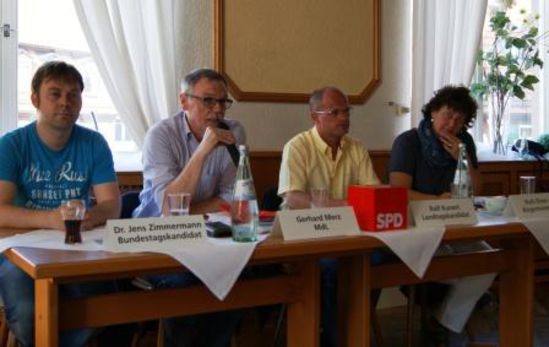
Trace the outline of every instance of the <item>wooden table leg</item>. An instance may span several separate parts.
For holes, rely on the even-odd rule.
[[[500,347],[533,346],[533,307],[534,285],[534,263],[533,242],[531,238],[526,238],[519,240],[514,240],[512,246],[514,254],[513,265],[512,271],[507,271],[500,274],[500,324],[499,328],[500,342]]]
[[[298,289],[300,292],[298,301],[288,305],[287,320],[287,331],[288,347],[319,346],[320,304],[320,272],[318,260],[313,259],[299,264],[298,270],[301,283]]]
[[[345,310],[346,314],[342,318],[344,321],[344,337],[346,346],[369,346],[370,342],[370,294],[371,290],[370,275],[370,256],[368,254],[350,258],[346,265],[348,270],[347,281],[347,286],[345,296]]]
[[[38,347],[46,346],[51,347],[58,346],[58,285],[51,279],[40,279],[35,281],[35,345]]]

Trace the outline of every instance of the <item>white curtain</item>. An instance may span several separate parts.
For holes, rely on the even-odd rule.
[[[433,95],[434,91],[448,84],[462,84],[469,87],[473,74],[478,50],[481,39],[487,4],[487,0],[415,0],[413,10],[412,95],[412,126],[416,126],[422,118],[421,108]]]
[[[127,127],[133,140],[141,147],[146,132],[152,124],[177,112],[178,108],[179,80],[181,68],[181,49],[178,38],[181,34],[183,15],[179,0],[74,0],[75,8],[93,57],[96,62],[107,89],[123,122]]]

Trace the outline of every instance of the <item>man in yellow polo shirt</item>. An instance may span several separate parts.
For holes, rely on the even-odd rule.
[[[309,100],[311,121],[315,124],[312,128],[297,135],[288,142],[284,147],[280,172],[278,193],[284,200],[284,205],[291,209],[308,208],[310,204],[309,188],[327,188],[330,193],[329,206],[341,206],[346,205],[347,191],[348,186],[356,184],[360,185],[379,184],[379,181],[373,169],[371,160],[365,147],[358,140],[347,135],[350,125],[350,109],[347,96],[335,87],[324,87],[313,92]]]
[[[311,200],[309,193],[310,188],[327,188],[330,193],[327,206],[342,206],[347,204],[347,189],[349,185],[364,185],[379,184],[379,180],[373,169],[371,160],[365,147],[358,140],[347,135],[350,125],[350,108],[347,96],[340,90],[334,87],[324,87],[313,92],[309,100],[310,114],[314,127],[295,136],[284,147],[279,177],[278,194],[284,199],[283,207],[292,209],[309,208]],[[337,302],[337,261],[333,259],[321,259],[322,291],[321,346],[337,346]]]

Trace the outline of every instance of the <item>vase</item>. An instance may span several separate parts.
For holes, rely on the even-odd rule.
[[[506,155],[506,149],[505,144],[503,140],[502,130],[501,127],[499,128],[494,130],[493,149],[493,153],[495,154],[502,155]]]
[[[506,144],[504,140],[506,137],[506,128],[509,122],[509,107],[498,105],[494,106],[496,107],[490,107],[490,112],[492,136],[492,150],[494,154],[506,156]]]

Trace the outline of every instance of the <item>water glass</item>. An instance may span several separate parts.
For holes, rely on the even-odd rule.
[[[531,194],[535,193],[536,181],[536,177],[534,176],[520,176],[519,183],[520,181],[520,194]]]
[[[67,244],[82,243],[81,233],[82,221],[85,217],[86,211],[86,204],[85,200],[79,199],[74,199],[72,200],[63,201],[60,207],[61,214],[64,222],[65,228],[65,243]]]
[[[167,198],[168,212],[170,216],[185,216],[189,214],[189,211],[191,199],[191,194],[186,192],[182,192],[178,193],[171,193],[167,194]]]
[[[326,207],[328,204],[329,197],[329,193],[328,189],[323,187],[318,187],[320,188],[311,188],[309,192],[310,192],[310,207],[313,208],[319,208]]]

